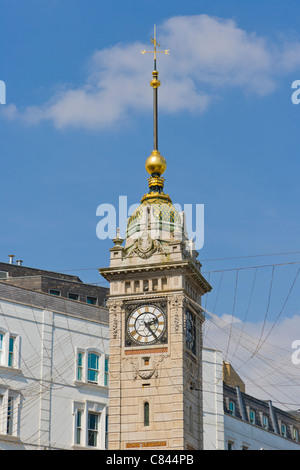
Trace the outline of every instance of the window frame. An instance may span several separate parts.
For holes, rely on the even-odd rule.
[[[61,291],[57,289],[49,289],[48,293],[51,295],[55,296],[56,297],[61,297]],[[57,293],[54,293],[55,292]]]
[[[76,363],[76,380],[80,382],[83,382],[84,380],[84,370],[85,352],[82,350],[77,350]],[[79,363],[79,358],[81,355],[81,363]],[[78,376],[81,375],[81,377]],[[80,370],[80,375],[79,373]]]
[[[256,423],[256,415],[255,410],[250,409],[249,412],[249,423],[255,425]],[[253,417],[250,416],[253,415]]]
[[[148,428],[150,425],[150,404],[148,400],[147,400],[143,402],[143,426]]]
[[[299,433],[298,428],[293,427],[293,431],[292,433],[293,439],[295,442],[299,442]]]
[[[281,437],[287,438],[287,427],[285,423],[281,423],[280,426],[280,433]]]
[[[269,417],[267,415],[263,415],[262,421],[262,425],[265,430],[268,430],[269,428]]]
[[[109,356],[105,356],[104,359],[104,378],[103,385],[106,387],[110,386],[109,385]]]
[[[228,439],[227,442],[227,450],[234,450],[234,447],[235,441],[231,440],[233,439]]]
[[[8,343],[8,358],[7,363],[8,367],[9,367],[13,368],[15,364],[15,355],[16,343],[16,339],[15,335],[10,334],[9,336]]]
[[[20,354],[21,338],[19,334],[12,332],[14,331],[9,331],[1,327],[0,333],[2,336],[2,348],[0,356],[1,358],[0,363],[0,367],[2,368],[15,369],[19,369],[20,365]],[[13,339],[13,348],[11,348],[11,339]]]
[[[230,400],[229,401],[229,414],[232,416],[236,416],[236,405],[234,401]],[[231,405],[233,405],[232,409],[231,406]]]
[[[96,348],[76,348],[75,358],[74,379],[75,383],[86,384],[86,385],[103,387],[108,388],[109,384],[109,356],[102,351]],[[98,358],[98,368],[91,367],[89,360],[89,356],[93,354]],[[95,373],[94,377],[93,377],[92,373]],[[82,359],[80,360],[80,355]],[[95,378],[97,380],[92,380]]]
[[[69,300],[78,301],[80,301],[80,295],[76,293],[70,292],[68,292],[67,295]],[[72,298],[69,296],[75,296],[78,298]]]
[[[4,365],[5,351],[5,334],[1,329],[0,334],[0,366],[3,365]]]
[[[14,399],[12,396],[8,396],[7,404],[6,423],[6,434],[10,436],[14,435],[13,434],[14,426],[14,419],[13,421],[14,415]]]
[[[87,413],[87,447],[91,447],[96,448],[98,447],[99,438],[98,440],[99,434],[100,414],[93,411],[88,410]],[[95,422],[94,420],[95,427],[93,428],[90,427],[90,417],[93,417],[91,416],[95,417]],[[90,444],[90,439],[91,435],[93,436],[93,440],[96,444]]]
[[[108,402],[94,402],[87,400],[80,401],[73,401],[73,408],[72,412],[73,416],[73,448],[103,450],[108,449],[106,444],[107,440],[106,432],[107,433],[106,425],[108,421],[107,417],[108,415]],[[89,414],[95,414],[98,416],[97,423],[97,429],[89,429],[90,422],[89,421]],[[90,445],[91,441],[89,441],[89,431],[97,431],[97,437],[96,446]],[[78,433],[78,429],[80,432],[80,440]]]
[[[21,391],[14,390],[9,387],[5,385],[0,386],[0,413],[1,417],[0,424],[0,434],[15,437],[19,437],[20,429],[19,427],[20,421],[19,407],[22,405],[23,399]]]
[[[89,306],[90,305],[98,306],[98,298],[96,297],[90,296],[86,296],[86,302]],[[94,302],[89,302],[88,299],[92,299],[96,301]]]
[[[88,352],[87,357],[87,370],[86,379],[88,383],[99,384],[100,370],[100,363],[101,355],[93,350],[92,350]],[[93,355],[95,359],[96,357],[96,366],[98,367],[91,367],[90,360],[92,360]],[[90,372],[96,374],[96,380],[91,380],[90,376]]]
[[[82,430],[83,415],[84,411],[80,408],[79,407],[76,411],[76,415],[75,434],[75,444],[78,445],[82,445],[82,441],[83,429]]]

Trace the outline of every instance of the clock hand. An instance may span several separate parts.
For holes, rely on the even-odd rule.
[[[157,338],[157,337],[153,331],[150,327],[149,325],[156,323],[154,322],[156,321],[152,321],[150,322],[144,322],[144,323],[147,328],[152,334],[155,338],[156,340]]]

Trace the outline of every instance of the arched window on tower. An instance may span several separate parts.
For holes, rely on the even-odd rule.
[[[150,417],[149,402],[144,402],[144,426],[149,426],[150,424]]]

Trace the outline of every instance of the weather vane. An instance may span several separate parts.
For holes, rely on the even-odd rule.
[[[158,103],[157,90],[160,85],[160,82],[158,78],[158,72],[156,68],[156,57],[157,53],[169,54],[171,52],[168,50],[157,50],[157,46],[161,46],[156,40],[156,25],[154,25],[154,38],[151,37],[151,41],[154,46],[154,50],[150,51],[142,50],[141,52],[142,54],[149,53],[154,53],[154,70],[152,73],[152,79],[150,85],[153,89],[153,120],[154,148],[154,152],[158,153]]]
[[[143,50],[141,52],[142,54],[149,53],[153,53],[154,55],[154,70],[156,70],[156,54],[158,53],[169,54],[170,52],[170,50],[157,50],[157,46],[161,47],[160,46],[160,45],[156,40],[156,25],[154,25],[154,38],[151,37],[151,44],[152,42],[154,46],[154,50],[153,51],[149,51]]]

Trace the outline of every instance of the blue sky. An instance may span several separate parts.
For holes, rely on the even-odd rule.
[[[176,203],[205,204],[205,241],[199,260],[299,251],[299,188],[300,108],[291,102],[291,83],[300,78],[300,2],[291,0],[227,1],[187,1],[165,0],[155,5],[149,1],[55,0],[3,0],[0,7],[1,27],[0,79],[6,81],[6,105],[0,105],[1,209],[0,259],[7,262],[9,253],[23,259],[25,265],[46,269],[68,271],[78,275],[86,282],[103,282],[95,268],[109,265],[110,240],[99,240],[96,235],[96,208],[103,203],[118,205],[119,195],[127,195],[129,205],[137,203],[148,188],[144,162],[152,150],[152,90],[149,85],[152,69],[152,57],[140,55],[141,46],[150,47],[150,36],[156,23],[158,41],[171,52],[169,56],[160,56],[158,63],[162,85],[159,90],[159,149],[167,161],[165,190]],[[241,278],[234,308],[235,273],[226,272],[223,292],[218,302],[219,314],[228,313],[244,319],[253,271],[249,270]],[[299,254],[203,262],[203,271],[300,261]],[[268,309],[268,320],[276,319],[294,278],[299,265],[275,268],[274,307]],[[261,268],[255,308],[251,312],[252,321],[261,322],[266,311],[272,268]],[[209,275],[215,291],[206,303],[211,312],[215,303],[220,273]],[[299,314],[298,297],[294,294],[283,315],[290,317]]]

